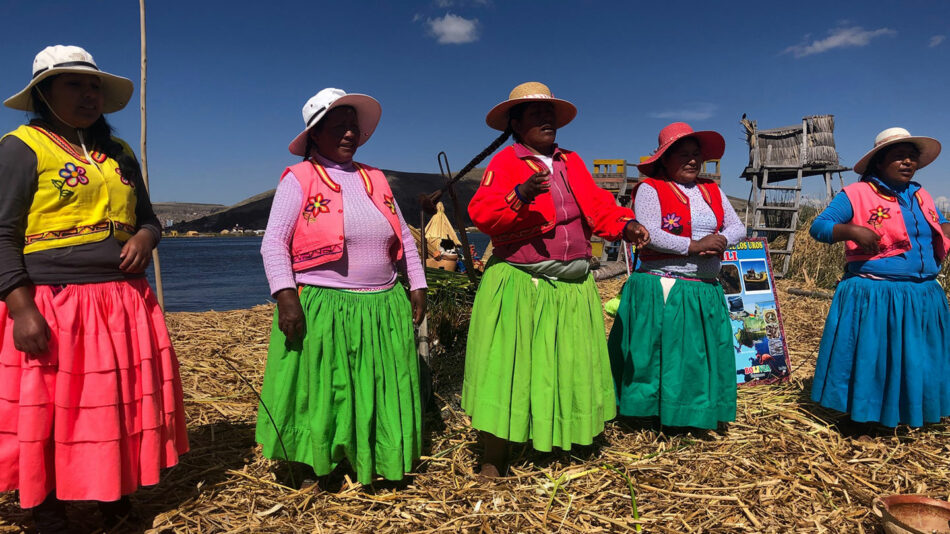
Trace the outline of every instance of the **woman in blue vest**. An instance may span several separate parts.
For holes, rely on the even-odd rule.
[[[128,496],[140,486],[157,484],[160,470],[177,464],[179,455],[188,449],[178,365],[161,311],[143,272],[161,235],[137,161],[126,144],[113,136],[104,114],[122,110],[133,93],[132,81],[100,71],[90,54],[76,46],[51,46],[38,53],[33,63],[33,76],[26,88],[4,102],[7,107],[35,113],[35,118],[0,140],[0,299],[0,490],[18,489],[21,506],[32,508],[38,532],[69,532],[63,500],[98,500],[108,529],[131,511]]]
[[[950,246],[950,225],[925,189],[912,180],[917,171],[933,162],[940,153],[940,143],[933,138],[913,136],[904,128],[889,128],[878,134],[872,149],[853,166],[862,179],[845,187],[814,221],[809,232],[817,240],[827,243],[844,241],[847,263],[845,276],[836,288],[819,349],[811,398],[825,407],[848,413],[853,421],[893,427],[900,423],[915,426],[937,422],[950,413],[950,314],[946,294],[936,279]]]

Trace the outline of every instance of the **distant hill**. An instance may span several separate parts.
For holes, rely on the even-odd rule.
[[[153,204],[153,209],[157,217],[163,224],[170,220],[176,223],[186,221],[197,219],[227,208],[227,205],[217,204],[193,203],[171,202],[157,202]]]
[[[232,206],[213,211],[204,216],[177,223],[171,228],[180,232],[193,230],[204,233],[215,233],[238,226],[246,230],[265,229],[275,190],[272,189],[244,200]],[[441,187],[446,182],[440,175],[429,173],[415,173],[387,170],[383,169],[405,219],[411,226],[418,226],[420,221],[419,195],[431,193]],[[466,208],[477,188],[483,173],[483,169],[475,169],[456,184],[456,188],[466,227],[471,225]],[[729,197],[732,204],[742,219],[747,202],[743,199]],[[446,194],[443,199],[447,214],[454,223],[454,214],[450,197]],[[184,204],[182,206],[217,206],[213,205]]]

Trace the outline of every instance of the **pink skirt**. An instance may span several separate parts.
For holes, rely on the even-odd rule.
[[[52,286],[36,286],[34,301],[53,333],[47,354],[31,357],[13,347],[13,322],[4,303],[0,302],[0,491],[19,490],[21,507],[30,508],[40,504],[54,488],[59,499],[113,501],[136,490],[139,486],[158,484],[160,470],[177,464],[179,455],[188,450],[188,445],[178,364],[161,311],[146,279],[126,281],[68,285],[57,293]]]

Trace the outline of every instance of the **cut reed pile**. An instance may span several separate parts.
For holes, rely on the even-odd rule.
[[[257,388],[261,382],[273,307],[261,306],[245,311],[169,314],[169,322],[181,362],[192,448],[156,487],[137,492],[132,500],[144,517],[136,530],[152,532],[465,532],[605,532],[636,531],[666,533],[876,532],[877,526],[868,508],[874,495],[914,491],[945,499],[950,495],[950,449],[946,425],[932,425],[923,430],[855,431],[808,400],[816,349],[829,301],[787,295],[782,284],[781,303],[794,368],[789,383],[739,389],[737,421],[714,432],[685,432],[656,428],[649,420],[612,421],[593,446],[543,455],[518,446],[510,477],[497,482],[482,482],[474,476],[479,445],[466,417],[458,408],[464,334],[447,346],[439,343],[433,365],[436,376],[437,411],[429,416],[423,461],[404,485],[382,483],[363,488],[344,472],[323,491],[296,490],[286,486],[287,468],[262,458],[253,440],[258,401],[227,361],[231,362]],[[28,524],[27,515],[17,509],[12,492],[0,495],[0,532],[15,532]],[[73,519],[91,529],[96,509],[87,504],[74,508]],[[600,284],[603,300],[618,294],[622,279]]]

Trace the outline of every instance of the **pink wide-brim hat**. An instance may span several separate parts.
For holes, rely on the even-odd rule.
[[[901,143],[910,143],[915,145],[920,153],[917,169],[921,169],[934,161],[941,152],[941,144],[935,138],[919,136],[912,136],[907,129],[896,127],[892,127],[884,130],[876,136],[873,148],[864,155],[853,167],[854,171],[863,175],[866,171],[869,163],[876,153],[889,146]]]
[[[664,127],[660,132],[658,138],[658,147],[649,158],[637,164],[637,168],[646,176],[654,177],[655,168],[656,164],[667,150],[677,141],[687,138],[693,138],[699,143],[703,161],[720,159],[724,153],[725,141],[722,135],[714,131],[694,131],[691,126],[683,122],[677,122]]]
[[[486,122],[491,128],[502,131],[506,130],[508,126],[510,109],[520,104],[535,102],[544,102],[551,103],[555,110],[555,122],[554,127],[558,129],[570,123],[575,117],[578,109],[570,102],[562,99],[555,98],[550,90],[545,84],[538,82],[526,82],[515,87],[509,94],[509,99],[502,102],[493,107],[486,116]]]

